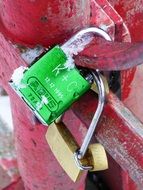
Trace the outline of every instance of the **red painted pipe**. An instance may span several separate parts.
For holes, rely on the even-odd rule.
[[[3,25],[5,28],[5,35],[12,40],[21,44],[27,44],[27,46],[40,44],[46,46],[53,45],[62,42],[75,32],[87,25],[89,20],[90,10],[89,1],[79,0],[14,0],[3,0],[0,5],[0,15]],[[15,143],[16,145],[18,162],[20,171],[26,190],[65,190],[69,189],[80,190],[84,189],[85,176],[84,175],[80,182],[74,184],[64,172],[54,157],[45,139],[45,135],[47,128],[34,121],[34,118],[27,108],[16,95],[12,90],[7,90],[12,101],[12,107],[15,129]],[[25,65],[25,63],[21,58],[21,57],[5,39],[0,34],[0,79],[5,89],[9,89],[8,82],[13,71],[13,70],[21,65]]]
[[[56,160],[48,145],[46,141],[45,136],[47,129],[48,128],[38,123],[33,115],[27,107],[10,87],[8,84],[8,82],[14,69],[15,69],[21,65],[25,66],[26,64],[17,50],[4,38],[2,34],[0,34],[0,82],[5,89],[8,93],[11,99],[12,107],[13,121],[15,129],[15,143],[17,154],[18,164],[21,176],[25,186],[25,190],[66,190],[70,189],[79,190],[84,190],[84,185],[85,179],[84,175],[80,182],[74,184],[64,172],[61,167]],[[78,138],[82,141],[83,137],[79,127],[78,133],[77,130],[78,126],[80,126],[80,120],[78,123],[74,123],[70,128],[74,128],[75,131],[74,134],[79,134]]]
[[[9,38],[14,40],[16,42],[23,43],[29,45],[35,45],[40,44],[46,46],[56,44],[62,42],[66,39],[68,39],[70,35],[79,30],[85,26],[89,23],[90,10],[89,1],[79,0],[23,0],[6,0],[1,2],[0,13],[1,19],[5,28],[9,34]]]

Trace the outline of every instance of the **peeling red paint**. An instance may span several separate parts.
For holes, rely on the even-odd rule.
[[[0,80],[2,84],[8,92],[11,97],[13,111],[13,115],[15,127],[16,143],[19,166],[26,190],[45,189],[51,190],[56,189],[76,189],[84,190],[85,177],[77,184],[73,184],[62,170],[53,156],[48,146],[45,141],[44,137],[46,130],[34,117],[27,108],[10,88],[7,83],[10,78],[12,73],[15,68],[21,65],[26,65],[26,63],[22,58],[16,47],[13,47],[0,33]],[[104,178],[113,190],[136,190],[135,185],[129,185],[134,182],[124,183],[131,180],[128,175],[135,181],[138,186],[138,190],[142,190],[143,181],[142,174],[143,167],[142,163],[142,155],[141,151],[143,147],[142,140],[142,123],[111,93],[108,97],[108,101],[96,135],[97,139],[103,144],[108,152],[116,162],[115,166],[109,158],[110,165],[112,168]],[[39,7],[38,1],[34,0],[28,1],[11,1],[2,1],[12,6],[4,7],[8,10],[14,10],[14,2],[23,11],[17,14],[27,14],[22,18],[17,16],[14,24],[10,22],[13,15],[9,18],[8,13],[10,11],[1,12],[3,23],[7,32],[7,36],[11,37],[14,41],[30,45],[39,43],[47,45],[59,42],[75,31],[88,22],[83,19],[84,15],[79,14],[80,19],[73,19],[73,15],[77,13],[70,4],[64,4],[64,7],[70,7],[70,11],[66,13],[62,10],[60,14],[62,20],[57,19],[57,16],[53,16],[54,23],[50,23],[53,28],[50,27],[51,35],[47,35],[49,31],[48,18],[52,13],[52,9],[39,14],[38,9]],[[142,48],[141,44],[135,42],[143,40],[142,32],[142,19],[137,17],[143,15],[138,10],[138,6],[130,1],[129,8],[125,9],[122,7],[128,4],[128,1],[112,1],[115,5],[115,7],[122,17],[112,14],[118,14],[106,0],[98,0],[93,6],[98,11],[102,10],[103,16],[93,12],[92,23],[102,28],[106,28],[115,40],[122,41],[130,41],[130,31],[132,36],[133,44],[126,43],[122,44],[114,42],[112,48],[108,43],[106,47],[110,47],[115,56],[121,56],[121,63],[118,59],[111,59],[112,64],[106,63],[106,69],[110,70],[112,66],[117,69],[120,64],[124,65],[123,62],[127,61],[128,65],[133,63],[130,57],[131,53],[124,57],[124,50],[128,50],[131,45],[132,50],[138,47]],[[64,120],[68,127],[78,140],[79,144],[82,142],[85,132],[94,112],[96,101],[93,94],[88,94],[85,99],[81,99],[82,103],[78,103],[73,109],[75,111],[70,111],[65,114]],[[136,69],[132,71],[128,70],[121,73],[122,77],[122,98],[127,106],[140,118],[142,118],[141,114],[143,113],[142,106],[139,102],[142,102],[141,90],[143,78],[140,74],[141,65],[140,69]],[[90,47],[91,51],[96,50],[95,54],[102,56],[103,65],[105,70],[105,63],[103,58],[103,54],[107,54],[107,58],[112,55],[102,46],[106,44],[102,43],[98,48],[95,43]],[[134,62],[137,60],[142,60],[141,53],[137,51],[133,54]],[[55,3],[51,1],[53,4],[50,6],[56,7],[53,12],[55,14],[59,13],[59,9]],[[31,21],[32,16],[35,16],[38,11],[38,18],[31,23],[25,21],[26,19]],[[37,6],[38,8],[29,14],[27,6],[32,8]],[[59,30],[60,36],[54,35],[57,24]],[[122,168],[129,172],[121,177]],[[131,16],[132,11],[130,10],[130,18],[127,9],[136,9]],[[134,94],[139,83],[138,92],[135,98]],[[75,21],[72,24],[66,20],[70,19]],[[120,179],[115,178],[119,176],[113,171],[118,171]],[[78,6],[77,1],[72,1],[74,5]],[[93,51],[90,55],[95,62],[95,57],[93,57]],[[112,179],[118,180],[115,186]],[[135,0],[139,5],[143,1]],[[43,1],[39,1],[41,5],[45,5]],[[88,10],[84,3],[82,7]],[[62,39],[60,35],[65,34]],[[80,56],[84,55],[86,49]],[[98,5],[100,1],[103,5]],[[119,53],[116,49],[121,50]],[[107,64],[110,66],[107,69]],[[88,2],[82,0],[81,2]],[[26,6],[21,7],[22,4]],[[126,90],[124,95],[124,88]],[[125,27],[128,26],[129,30]],[[135,22],[137,20],[140,22]],[[45,29],[43,30],[44,25]]]

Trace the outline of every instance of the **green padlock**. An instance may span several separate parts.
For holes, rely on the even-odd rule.
[[[56,46],[29,68],[23,69],[23,73],[18,75],[22,75],[20,82],[18,84],[16,80],[10,81],[12,86],[34,112],[39,119],[44,125],[50,124],[69,108],[73,102],[74,102],[86,92],[90,87],[90,83],[82,77],[78,69],[76,68],[69,69],[66,65],[68,59],[66,55],[60,47]],[[15,71],[15,73],[19,72],[22,68],[21,67]]]
[[[71,64],[68,63],[73,60],[72,57],[77,47],[77,53],[82,50],[83,46],[79,47],[79,42],[82,43],[81,37],[89,33],[94,33],[99,35],[103,37],[108,40],[110,39],[109,35],[105,32],[95,27],[92,27],[81,31],[74,36],[62,46],[57,46],[48,52],[41,58],[29,68],[21,67],[15,70],[14,74],[12,76],[10,83],[11,85],[20,96],[28,105],[33,111],[39,119],[43,124],[48,125],[54,121],[69,108],[72,104],[74,102],[79,98],[87,91],[91,88],[91,79],[87,80],[81,75],[79,70]],[[88,44],[88,40],[87,43],[83,42],[84,45]],[[77,43],[73,42],[77,41]]]

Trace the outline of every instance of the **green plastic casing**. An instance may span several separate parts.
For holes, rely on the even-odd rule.
[[[87,91],[89,90],[90,86],[89,82],[84,79],[79,72],[78,68],[68,69],[65,65],[67,60],[67,56],[58,45],[48,52],[41,58],[29,68],[24,73],[21,83],[24,87],[22,88],[14,88],[17,92],[33,111],[42,123],[46,125],[49,125],[68,109],[72,104],[74,102],[79,98]],[[14,83],[12,86],[14,87]]]

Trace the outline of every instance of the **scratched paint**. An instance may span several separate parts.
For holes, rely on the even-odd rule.
[[[5,28],[7,32],[7,36],[14,41],[19,42],[22,44],[35,45],[39,45],[37,44],[43,45],[47,47],[50,45],[57,44],[62,42],[66,39],[70,37],[71,34],[79,30],[84,27],[85,27],[89,24],[90,14],[90,8],[89,1],[77,0],[71,0],[55,1],[51,0],[45,1],[34,1],[12,0],[10,1],[2,1],[1,4],[0,10],[1,19]]]
[[[110,0],[110,1],[117,11],[121,16],[126,24],[130,32],[132,37],[132,41],[141,41],[143,40],[143,36],[141,31],[143,31],[143,0],[130,0],[126,1],[122,0]]]
[[[130,176],[135,182],[138,187],[138,190],[142,190],[143,182],[143,165],[142,158],[143,160],[142,154],[143,144],[142,140],[143,132],[143,124],[119,101],[117,97],[110,93],[107,98],[107,103],[105,107],[100,121],[96,133],[96,137],[99,142],[103,144],[107,151],[116,161],[123,169],[127,171]],[[71,123],[68,119],[68,117],[77,117],[75,120],[80,118],[81,122],[86,124],[88,127],[92,117],[93,113],[97,103],[95,98],[93,94],[86,94],[84,98],[83,96],[80,101],[73,106],[73,114],[68,115],[66,121],[65,121],[67,125],[71,125]],[[86,103],[88,99],[88,108]],[[92,100],[93,96],[95,101]]]
[[[20,159],[20,167],[23,174],[26,185],[31,187],[31,189],[37,189],[36,182],[38,182],[38,186],[42,182],[44,182],[40,185],[44,188],[46,187],[45,183],[52,181],[53,182],[56,178],[56,184],[51,183],[47,186],[49,189],[56,188],[60,189],[64,189],[62,185],[66,180],[66,185],[65,189],[71,188],[75,189],[69,182],[62,171],[60,171],[54,159],[51,155],[43,141],[42,137],[44,133],[45,129],[42,128],[37,121],[33,122],[33,117],[24,106],[19,99],[14,96],[7,85],[7,81],[9,80],[10,76],[14,69],[21,65],[25,65],[25,63],[18,53],[10,46],[1,34],[0,37],[0,46],[2,47],[0,50],[0,59],[1,63],[0,68],[0,79],[3,85],[10,92],[11,98],[15,100],[13,107],[13,111],[15,115],[16,121],[15,119],[16,137],[17,141],[16,142],[18,149],[18,156]],[[117,162],[120,162],[125,152],[122,148],[129,148],[128,156],[125,158],[131,157],[130,158],[134,157],[135,151],[137,151],[135,158],[139,157],[141,155],[138,147],[142,149],[142,147],[138,144],[136,146],[132,146],[132,153],[130,147],[124,146],[128,144],[125,138],[125,142],[119,142],[122,137],[123,133],[125,133],[125,136],[130,142],[132,138],[137,138],[135,145],[137,142],[142,143],[142,139],[137,137],[128,127],[127,123],[124,123],[124,131],[120,130],[121,122],[118,118],[118,116],[112,115],[113,111],[108,107],[108,111],[104,127],[105,130],[110,130],[111,134],[116,134],[119,139],[113,142],[118,144],[113,144],[112,138],[108,139],[106,135],[103,137],[102,142],[107,142],[107,148],[114,157]],[[92,118],[92,110],[94,102],[93,98],[89,96],[85,102],[85,106],[81,108],[80,113],[86,112],[85,113],[83,118],[79,113],[78,123],[75,117],[77,116],[77,112],[73,120],[70,113],[67,121],[70,121],[69,128],[73,128],[75,129],[74,133],[79,141],[81,141],[83,137],[81,137],[79,132],[77,135],[77,127],[82,123],[82,128],[84,128],[84,124]],[[113,116],[114,120],[118,120],[116,124],[107,126],[107,121],[109,117]],[[42,178],[43,174],[40,167],[36,166],[40,163],[44,172],[45,170],[45,164],[51,172],[49,174],[47,169],[44,174],[46,179]],[[132,37],[134,39],[140,39],[141,35],[138,35],[139,28],[135,26],[134,30],[137,35]],[[137,170],[142,163],[142,162],[138,160],[133,164]],[[136,178],[138,183],[142,182],[138,176],[134,175],[131,170],[127,171],[132,174],[132,177]],[[41,21],[43,24],[47,22],[45,15]],[[127,166],[125,161],[124,164],[126,165],[121,165],[128,169],[131,162],[129,162]],[[89,103],[92,98],[91,104],[86,105],[88,99]],[[116,152],[116,156],[114,153],[114,149],[117,145]],[[121,15],[125,12],[120,10]],[[79,189],[85,189],[81,184],[82,187]],[[114,147],[110,146],[110,142]],[[47,160],[45,159],[45,155],[47,156]],[[24,166],[22,166],[22,162],[24,162]],[[38,173],[37,175],[36,169],[38,169]],[[53,164],[55,167],[53,170]],[[30,157],[30,160],[27,158]],[[33,164],[33,167],[30,165]],[[115,175],[112,171],[113,175]],[[28,187],[25,188],[29,189]],[[123,1],[128,2],[129,1]],[[101,132],[102,135],[102,129]]]
[[[121,76],[122,92],[122,99],[127,107],[132,111],[133,111],[136,116],[143,122],[142,114],[143,112],[143,107],[141,103],[139,102],[142,102],[142,98],[143,76],[141,73],[143,69],[143,66],[139,66],[139,67],[131,69],[131,70],[124,71],[121,73],[122,77]],[[131,34],[132,43],[133,42],[141,42],[142,44],[143,38],[143,0],[132,0],[126,1],[120,0],[114,1],[116,0],[111,0],[115,8],[119,13],[122,17],[126,24]],[[138,55],[137,59],[134,60],[138,61],[137,60],[140,56]],[[143,63],[142,59],[139,63]],[[135,52],[138,53],[139,51]],[[136,55],[135,53],[134,58]],[[133,62],[132,60],[131,65]]]
[[[21,56],[21,53],[6,40],[1,33],[0,36],[0,73],[0,80],[5,89],[7,90],[10,95],[12,101],[13,113],[15,129],[15,141],[17,152],[18,161],[21,175],[25,184],[25,190],[46,189],[51,190],[56,189],[60,190],[69,189],[83,190],[85,186],[85,176],[76,184],[72,183],[68,177],[57,162],[49,148],[48,144],[46,142],[45,138],[46,128],[39,123],[28,109],[26,105],[22,103],[20,99],[12,92],[7,82],[11,77],[13,71],[21,65],[23,66],[27,66],[27,64]],[[80,20],[70,16],[69,19],[72,18],[68,23],[68,15],[64,15],[64,20],[61,15],[61,21],[54,17],[52,24],[53,28],[49,27],[48,30],[52,31],[52,34],[60,33],[60,35],[56,37],[58,41],[61,41],[61,35],[64,39],[69,35],[83,26],[84,19],[84,15],[78,17],[83,20],[80,25]],[[30,34],[23,34],[23,40],[26,38],[28,44],[31,43],[38,43],[36,40],[42,36],[43,36],[43,30],[44,32],[47,40],[47,35],[52,46],[55,39],[56,38],[52,36],[48,37],[48,32],[42,28],[42,30],[34,40],[33,37],[35,30]],[[13,1],[13,3],[21,2],[20,3],[21,6],[23,3],[23,9],[22,13],[24,13],[24,8],[26,12],[27,11],[25,3],[26,1]],[[67,27],[63,29],[60,25],[66,20]],[[54,31],[54,23],[53,25],[55,19],[58,24],[59,28],[58,29],[56,25]],[[75,8],[80,5],[80,3],[75,5],[74,4]],[[47,25],[43,21],[39,24]],[[36,11],[38,11],[39,5],[37,6]],[[85,9],[85,11],[88,10],[88,5]],[[19,18],[24,24],[23,19]],[[32,4],[36,3],[36,1],[30,3]],[[30,23],[32,18],[30,14]],[[29,27],[27,31],[31,31]],[[17,41],[20,38],[16,37]],[[58,5],[56,0],[56,7]],[[76,10],[74,14],[76,16]],[[37,14],[35,12],[33,15]],[[31,37],[33,41],[30,40]],[[45,39],[42,40],[45,42]],[[24,26],[25,28],[28,26]],[[26,43],[25,41],[22,43]],[[53,1],[50,2],[53,3]]]

